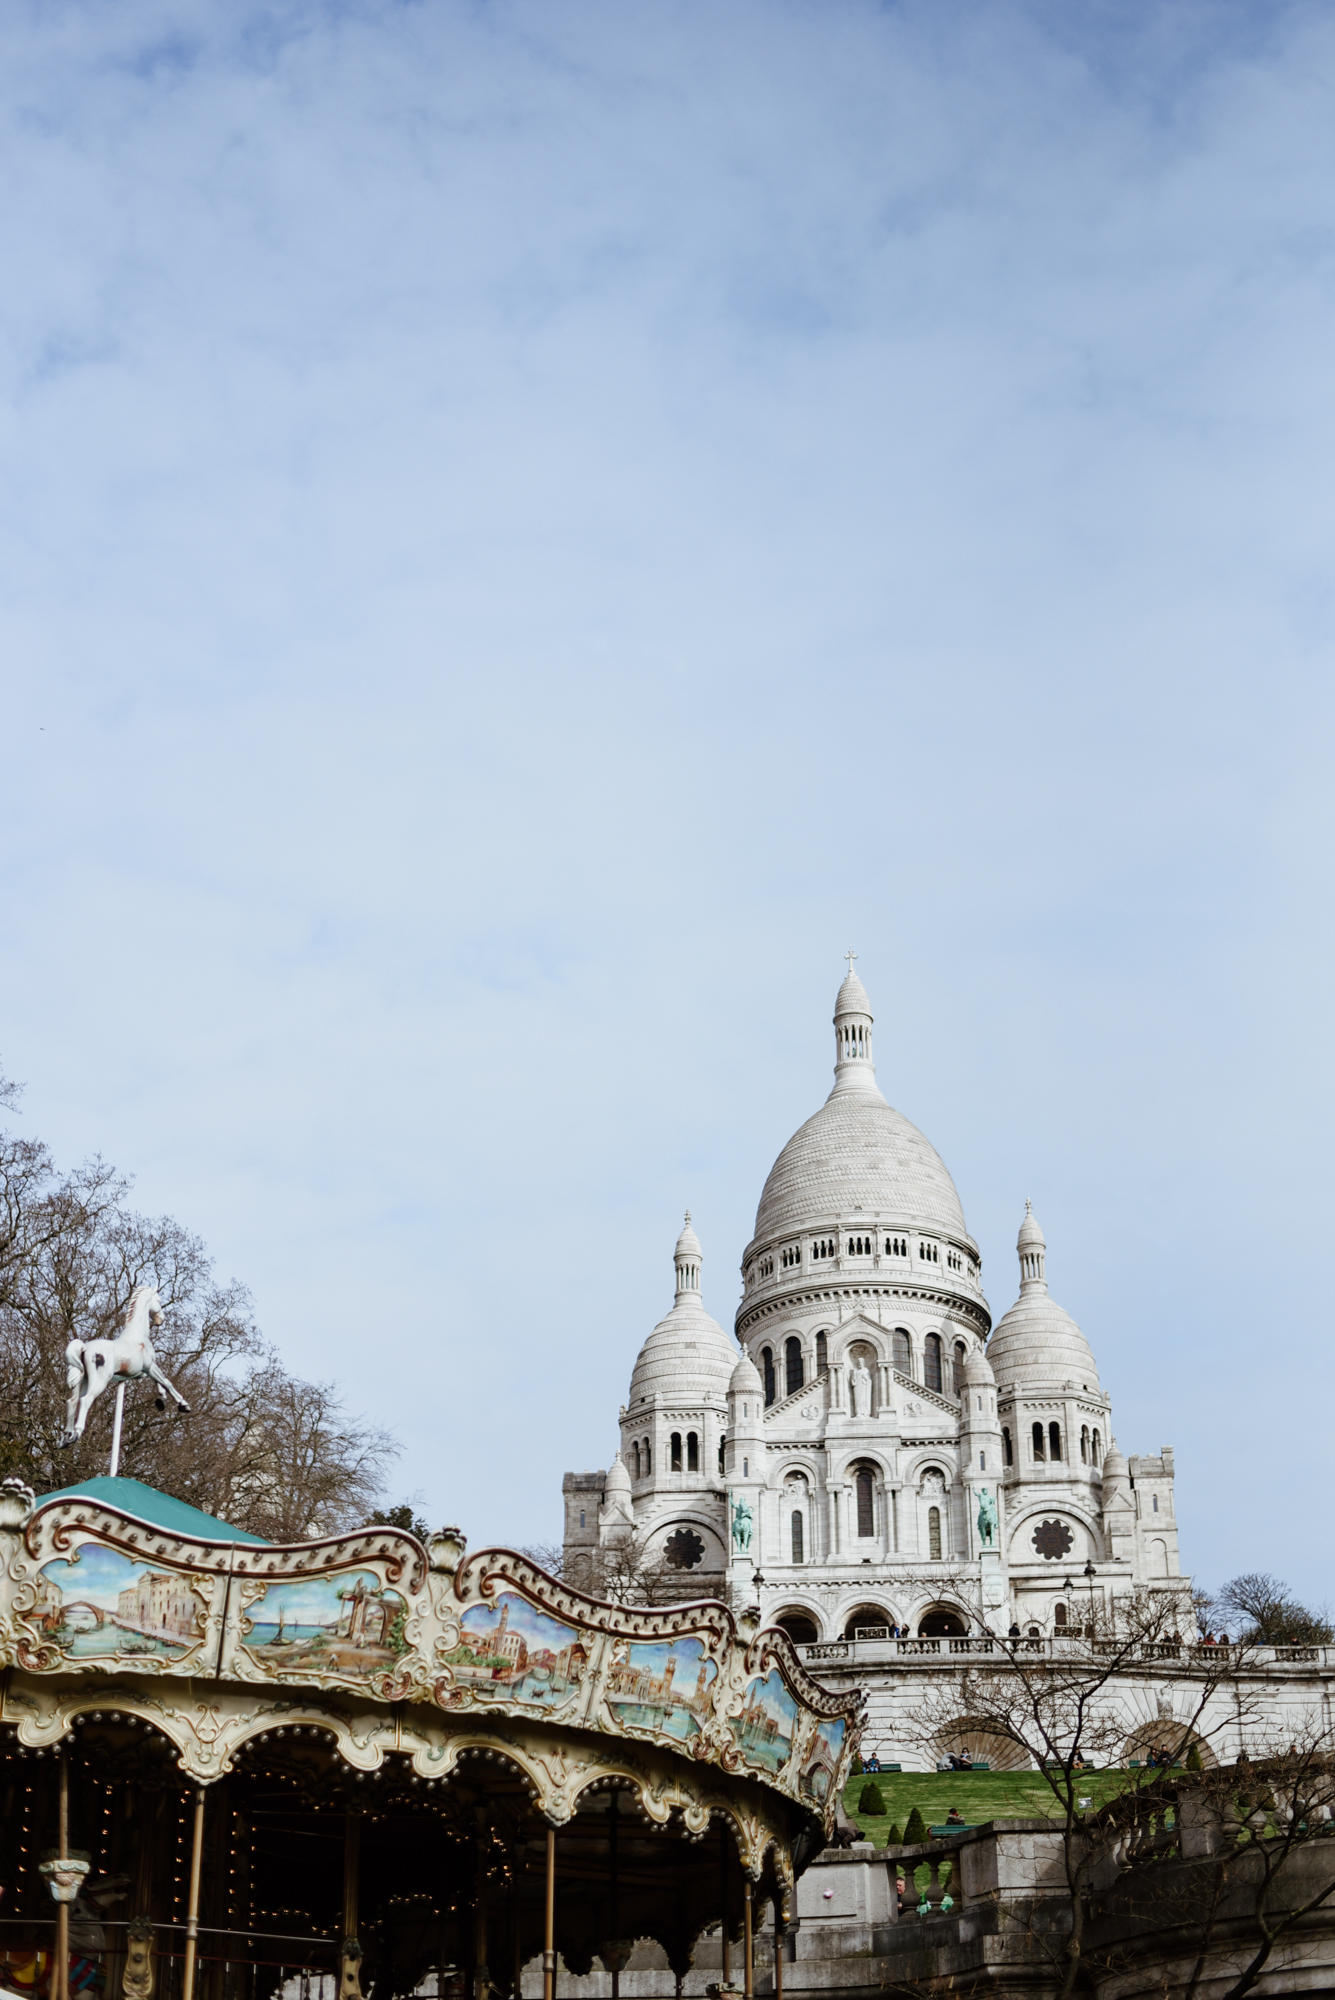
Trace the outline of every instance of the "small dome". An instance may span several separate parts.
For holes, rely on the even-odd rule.
[[[641,1348],[632,1375],[629,1394],[629,1409],[654,1395],[686,1404],[725,1398],[734,1367],[737,1349],[722,1327],[702,1308],[697,1299],[692,1303],[680,1302],[652,1331]]]
[[[710,1401],[721,1406],[736,1362],[737,1348],[721,1326],[705,1311],[699,1288],[701,1251],[688,1215],[674,1254],[677,1284],[674,1306],[646,1338],[633,1369],[629,1394],[629,1410],[654,1396],[687,1405]]]
[[[870,1016],[872,1012],[868,995],[856,973],[851,967],[837,994],[835,1010],[835,1020],[847,1013],[858,1013]]]
[[[740,1393],[754,1393],[763,1394],[763,1383],[759,1372],[749,1355],[744,1351],[740,1356],[732,1372],[728,1387],[730,1395]]]
[[[1129,1480],[1129,1466],[1125,1455],[1121,1453],[1114,1438],[1110,1443],[1103,1459],[1102,1466],[1104,1484],[1114,1480]]]
[[[606,1496],[620,1495],[631,1496],[631,1479],[618,1450],[607,1473],[605,1487]]]
[[[974,1348],[966,1357],[963,1372],[963,1382],[969,1386],[994,1387],[996,1377],[983,1348]]]
[[[988,1355],[999,1389],[1059,1389],[1068,1383],[1097,1391],[1101,1389],[1091,1348],[1079,1326],[1051,1296],[1046,1283],[1046,1242],[1028,1201],[1017,1240],[1020,1266],[1020,1297],[995,1327],[988,1345]]]
[[[701,1245],[692,1225],[690,1210],[686,1210],[683,1228],[677,1240],[674,1256],[677,1261],[689,1256],[700,1260],[702,1256]]]
[[[1031,1200],[1026,1199],[1025,1212],[1017,1238],[1017,1250],[1022,1253],[1026,1248],[1046,1249],[1046,1242],[1041,1227],[1033,1213]]]
[[[1093,1354],[1085,1335],[1069,1314],[1043,1288],[1023,1296],[1001,1319],[991,1337],[986,1351],[999,1389],[1055,1389],[1070,1383],[1096,1391],[1101,1390]]]

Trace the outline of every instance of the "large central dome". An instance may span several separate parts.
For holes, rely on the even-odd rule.
[[[875,1096],[831,1097],[785,1145],[768,1176],[757,1210],[754,1235],[758,1243],[855,1214],[940,1230],[953,1236],[968,1236],[960,1200],[948,1170],[927,1138],[877,1092]]]
[[[857,1216],[932,1230],[969,1241],[959,1196],[945,1164],[924,1134],[885,1100],[876,1083],[871,1051],[872,1018],[868,996],[851,969],[839,992],[834,1017],[837,1057],[834,1086],[827,1101],[784,1146],[767,1179],[756,1214],[754,1245]]]

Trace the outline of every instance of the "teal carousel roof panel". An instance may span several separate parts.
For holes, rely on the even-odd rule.
[[[82,1498],[98,1501],[124,1514],[174,1533],[213,1542],[238,1543],[267,1546],[264,1538],[237,1527],[132,1477],[103,1475],[42,1495],[37,1504],[42,1507],[54,1501]]]

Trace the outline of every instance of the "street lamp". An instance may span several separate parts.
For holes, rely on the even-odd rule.
[[[1087,1560],[1083,1572],[1089,1588],[1090,1606],[1090,1612],[1089,1616],[1091,1631],[1093,1627],[1095,1618],[1094,1605],[1094,1582],[1096,1571],[1092,1560]]]

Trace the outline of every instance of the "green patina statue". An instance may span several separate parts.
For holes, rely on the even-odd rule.
[[[988,1548],[994,1546],[998,1528],[998,1517],[996,1505],[993,1497],[988,1489],[982,1488],[979,1492],[977,1524],[982,1546]]]
[[[740,1552],[749,1551],[752,1539],[753,1515],[750,1505],[744,1500],[739,1498],[735,1501],[732,1511],[732,1537],[734,1548]]]

